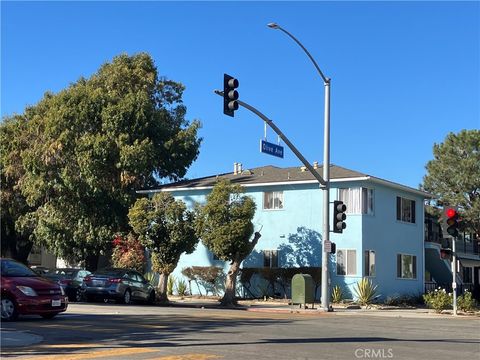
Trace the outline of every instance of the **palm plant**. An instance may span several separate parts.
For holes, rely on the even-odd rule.
[[[187,284],[185,280],[181,279],[180,278],[177,282],[177,292],[179,296],[183,296],[187,295],[188,291],[187,290]]]
[[[337,284],[332,290],[332,302],[335,303],[340,303],[343,299],[343,294],[341,289]]]
[[[175,282],[176,281],[175,276],[171,275],[168,277],[167,286],[167,295],[169,296],[173,295],[173,290]]]
[[[362,278],[356,285],[354,289],[355,294],[360,305],[369,305],[374,301],[377,296],[376,292],[378,285],[373,284],[370,279],[366,278]]]

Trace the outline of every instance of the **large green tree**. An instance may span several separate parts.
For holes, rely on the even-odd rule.
[[[19,219],[27,214],[31,213],[34,209],[28,205],[25,198],[22,194],[19,187],[20,182],[24,174],[24,169],[21,156],[23,150],[28,147],[29,141],[25,130],[27,125],[26,119],[18,115],[5,118],[0,126],[0,176],[1,186],[0,190],[1,212],[1,252],[2,256],[9,256],[27,264],[27,259],[33,244],[33,228],[26,225],[26,223],[20,224]]]
[[[74,261],[87,261],[87,266],[95,269],[97,256],[108,249],[115,233],[128,231],[128,210],[135,200],[135,190],[159,185],[159,179],[166,178],[177,180],[184,176],[188,168],[197,157],[201,140],[197,134],[200,125],[198,121],[189,122],[185,119],[186,109],[182,101],[184,87],[179,83],[160,78],[152,58],[144,52],[133,56],[122,55],[105,64],[88,79],[82,78],[57,94],[47,93],[39,103],[26,109],[24,116],[28,123],[27,130],[31,143],[21,154],[24,171],[19,187],[29,206],[36,210],[18,219],[24,228],[33,223],[35,239],[59,256]]]
[[[259,232],[254,232],[254,226],[252,222],[256,208],[255,202],[251,197],[243,195],[243,187],[221,180],[213,187],[212,192],[208,195],[206,204],[197,208],[196,223],[197,234],[208,249],[220,259],[231,263],[225,281],[225,293],[221,301],[221,305],[231,306],[236,304],[236,282],[241,263],[252,251],[261,236]]]
[[[465,230],[473,232],[480,238],[480,130],[463,130],[457,134],[453,133],[449,133],[444,142],[439,144],[434,144],[433,149],[434,159],[428,162],[426,166],[427,173],[424,178],[422,188],[431,193],[437,198],[438,205],[458,206],[462,217],[462,224]]]
[[[129,212],[130,224],[142,243],[150,252],[152,263],[152,270],[160,274],[157,293],[158,300],[161,302],[168,302],[167,291],[167,284],[168,276],[173,272],[176,267],[180,257],[184,253],[189,254],[193,252],[198,242],[194,227],[194,212],[187,210],[184,202],[180,200],[175,200],[171,194],[167,193],[157,193],[151,199],[145,198],[138,199]]]

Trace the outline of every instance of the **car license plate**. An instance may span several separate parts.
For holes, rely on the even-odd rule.
[[[104,285],[104,281],[100,280],[93,280],[92,283],[93,286],[100,287]]]
[[[51,302],[52,307],[56,307],[61,306],[61,300],[52,300],[52,304]]]

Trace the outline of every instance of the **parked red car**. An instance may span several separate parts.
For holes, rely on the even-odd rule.
[[[42,277],[24,265],[14,260],[0,258],[1,266],[1,317],[2,321],[7,321],[14,320],[20,315],[35,314],[49,319],[66,310],[68,305],[68,299],[60,285]]]

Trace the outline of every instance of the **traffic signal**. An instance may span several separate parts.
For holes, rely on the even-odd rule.
[[[445,217],[446,219],[447,233],[454,238],[458,236],[459,232],[458,231],[458,213],[456,208],[452,207],[446,207],[444,210]]]
[[[346,209],[346,205],[341,201],[334,201],[334,217],[333,215],[334,221],[333,232],[336,233],[342,233],[343,231],[346,227],[346,223],[344,222],[346,218],[346,214],[345,213]]]
[[[331,244],[330,254],[335,254],[336,252],[336,245],[333,241]]]
[[[234,117],[234,111],[238,109],[239,106],[237,100],[239,96],[238,92],[234,89],[238,88],[239,84],[238,80],[227,74],[224,74],[224,89],[223,93],[224,103],[224,114],[229,116]]]

